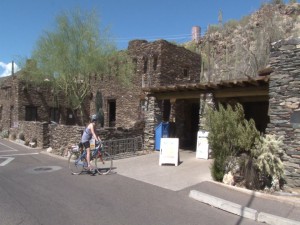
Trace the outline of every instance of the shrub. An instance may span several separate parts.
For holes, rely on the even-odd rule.
[[[11,133],[9,136],[9,139],[12,140],[16,140],[16,134],[15,133]]]
[[[25,140],[25,136],[24,133],[20,132],[18,135],[18,139],[22,140],[23,142]]]
[[[266,185],[268,183],[271,185],[270,188],[277,189],[281,187],[275,187],[276,182],[283,180],[284,168],[283,164],[280,158],[283,153],[282,147],[283,143],[283,137],[278,138],[274,135],[266,135],[265,137],[261,137],[260,141],[256,145],[256,147],[252,150],[253,154],[256,159],[256,165],[259,171],[261,176],[265,181]]]
[[[259,133],[255,127],[255,123],[253,120],[247,121],[244,117],[244,111],[242,105],[238,104],[234,107],[229,105],[228,104],[226,108],[220,104],[218,106],[218,110],[214,110],[210,109],[207,112],[206,128],[208,128],[209,134],[208,139],[214,160],[211,170],[212,176],[216,181],[222,181],[223,177],[226,172],[226,163],[229,157],[235,157],[245,152],[249,152],[254,146],[255,142],[259,137]]]
[[[1,138],[8,138],[9,136],[9,131],[7,130],[3,130],[0,134]]]

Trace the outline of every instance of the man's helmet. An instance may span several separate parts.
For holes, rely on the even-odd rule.
[[[91,116],[91,121],[93,122],[97,121],[97,115],[95,114]]]

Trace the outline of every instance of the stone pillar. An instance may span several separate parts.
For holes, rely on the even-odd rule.
[[[145,121],[144,138],[144,149],[147,150],[154,150],[155,138],[155,128],[159,121],[161,121],[162,117],[161,104],[159,104],[158,100],[157,102],[155,97],[146,97]]]
[[[176,122],[176,99],[170,99],[171,108],[170,109],[170,121],[168,122]]]
[[[205,111],[207,110],[206,107],[209,107],[207,106],[214,108],[215,104],[214,103],[213,95],[210,93],[202,93],[204,94],[200,94],[200,99],[199,116],[199,126],[198,124],[199,130],[203,130],[204,129],[205,119]]]
[[[266,133],[284,137],[284,143],[283,148],[285,153],[282,159],[284,166],[285,178],[288,187],[300,187],[300,172],[299,168],[300,162],[300,93],[300,38],[294,38],[292,39],[287,39],[277,42],[272,45],[270,57],[270,64],[274,72],[270,75],[269,88],[269,112],[270,122],[266,130]]]

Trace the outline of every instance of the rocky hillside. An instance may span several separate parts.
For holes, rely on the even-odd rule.
[[[300,3],[286,4],[273,4],[269,3],[261,6],[261,8],[252,14],[244,17],[240,21],[232,20],[223,24],[211,25],[205,35],[197,42],[186,43],[186,47],[199,53],[201,53],[203,61],[203,70],[201,74],[201,80],[206,81],[210,81],[234,79],[257,76],[259,70],[267,67],[271,43],[275,42],[281,39],[291,37],[300,37]]]

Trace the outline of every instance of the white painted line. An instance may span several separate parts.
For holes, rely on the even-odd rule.
[[[15,159],[16,158],[10,157],[0,157],[0,159],[4,159],[2,158],[6,159],[4,162],[0,163],[0,166],[4,166],[11,162],[11,161]]]
[[[2,145],[9,148],[10,149],[12,149],[17,151],[17,150],[9,146],[2,143],[0,143],[0,145]]]
[[[25,153],[23,154],[17,154],[5,155],[1,155],[0,157],[5,157],[18,156],[34,155],[40,154],[38,153]]]
[[[14,152],[19,150],[1,150],[0,149],[0,153],[3,152],[13,152],[14,151]]]

